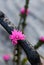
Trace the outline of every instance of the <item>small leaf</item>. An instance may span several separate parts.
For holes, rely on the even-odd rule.
[[[27,61],[27,58],[24,58],[21,63],[21,65],[25,65]]]

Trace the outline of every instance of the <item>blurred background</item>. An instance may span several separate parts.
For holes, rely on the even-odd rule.
[[[38,41],[38,39],[40,36],[44,36],[44,0],[30,0],[29,5],[29,13],[26,20],[27,25],[24,31],[24,32],[26,36],[27,40],[29,40],[32,45],[34,46]],[[19,20],[20,16],[19,18],[20,10],[23,6],[24,8],[25,2],[25,0],[0,0],[0,12],[1,10],[4,14],[5,12],[5,14],[11,22],[15,24],[17,26],[19,22]],[[9,35],[1,26],[0,24],[0,65],[2,64],[3,65],[3,61],[4,62],[2,58],[3,54],[8,54],[9,53],[12,58],[12,54],[11,50],[12,46],[10,45],[11,41],[9,39]],[[37,49],[38,53],[44,58],[44,44],[39,48]]]

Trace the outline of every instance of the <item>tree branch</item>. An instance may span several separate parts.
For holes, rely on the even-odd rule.
[[[18,42],[19,42],[19,45],[22,47],[25,52],[29,61],[31,63],[31,65],[40,65],[41,61],[40,60],[39,54],[37,52],[27,40],[19,40]],[[5,28],[6,31],[10,34],[11,34],[11,31],[13,31],[14,30],[14,26],[10,26],[7,24],[7,22],[5,22],[4,20],[0,18],[0,23],[3,26],[3,28]],[[9,21],[8,21],[9,22]],[[10,22],[11,23],[11,22]],[[16,28],[16,27],[15,27]],[[28,45],[29,44],[29,45]]]

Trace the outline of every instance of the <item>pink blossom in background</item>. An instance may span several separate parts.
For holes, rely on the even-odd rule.
[[[14,45],[18,44],[18,40],[25,40],[25,36],[26,35],[22,34],[22,31],[14,30],[13,30],[11,35],[9,37],[12,41],[13,46]]]
[[[41,36],[40,39],[40,41],[44,42],[44,36]]]
[[[10,59],[10,56],[8,55],[4,55],[3,58],[6,62],[7,61]]]
[[[21,14],[24,14],[25,12],[25,8],[23,8],[20,10]],[[26,14],[27,16],[29,12],[29,11],[27,9]]]

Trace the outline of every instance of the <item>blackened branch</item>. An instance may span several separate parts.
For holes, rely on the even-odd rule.
[[[40,60],[39,54],[37,52],[28,41],[24,40],[20,41],[22,40],[20,40],[18,41],[20,46],[22,47],[26,54],[28,59],[31,64],[32,65],[40,65],[41,61]],[[14,30],[14,27],[8,25],[7,22],[6,22],[2,19],[0,17],[0,23],[10,35],[11,33],[11,31]],[[9,22],[9,21],[8,20],[8,22]],[[10,21],[10,23],[11,23],[11,22]]]

